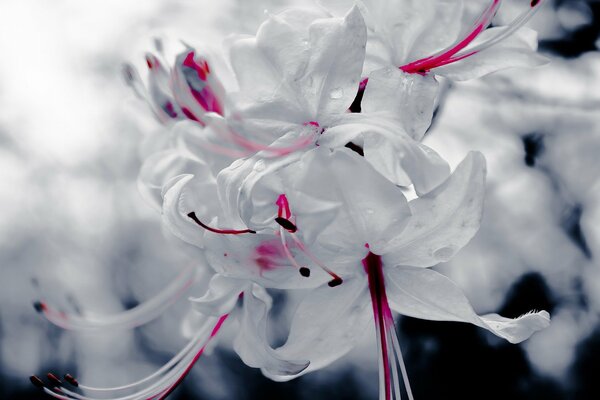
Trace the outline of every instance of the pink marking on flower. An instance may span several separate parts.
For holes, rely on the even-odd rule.
[[[496,12],[500,5],[501,0],[493,0],[489,7],[485,10],[476,22],[472,29],[466,36],[449,47],[437,53],[437,54],[420,59],[399,67],[402,71],[409,73],[425,73],[436,67],[458,61],[458,59],[452,60],[453,56],[466,47],[482,33],[491,22]]]
[[[198,76],[202,81],[206,81],[208,75],[210,71],[209,70],[208,64],[206,60],[200,63],[197,63],[194,58],[195,55],[195,51],[190,51],[186,56],[183,62],[184,66],[191,68],[197,72]]]
[[[219,100],[214,93],[213,89],[209,86],[205,86],[201,91],[198,91],[192,87],[189,88],[192,94],[201,107],[208,112],[214,112],[220,115],[224,114],[222,107]]]
[[[196,216],[195,212],[191,212],[186,215],[191,219],[198,225],[207,230],[219,234],[230,234],[234,235],[250,233],[254,234],[257,232],[250,229],[234,230],[236,229],[220,229],[211,227],[205,224]]]
[[[369,78],[367,77],[362,80],[361,81],[359,85],[359,91],[364,91],[368,83]]]
[[[381,352],[380,356],[380,360],[382,364],[385,388],[385,400],[391,400],[391,385],[390,362],[390,356],[388,348],[388,342],[386,334],[388,331],[387,327],[388,319],[386,318],[389,308],[385,286],[381,257],[370,252],[366,256],[362,261],[363,267],[367,274],[374,316],[378,338],[379,347]]]
[[[287,219],[291,218],[291,210],[289,204],[289,203],[285,194],[280,194],[277,199],[275,203],[278,207],[278,217],[282,217]]]

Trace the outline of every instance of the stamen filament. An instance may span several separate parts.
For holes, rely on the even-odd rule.
[[[170,306],[178,300],[193,283],[195,278],[197,269],[194,265],[189,265],[163,290],[159,294],[135,307],[117,314],[105,316],[94,316],[87,317],[71,314],[67,314],[58,310],[44,302],[35,302],[34,307],[46,317],[48,321],[66,330],[79,330],[120,329],[131,329],[145,324],[153,320],[159,316]]]
[[[195,212],[191,212],[186,215],[191,219],[197,224],[203,228],[212,232],[220,234],[233,234],[233,235],[249,233],[255,234],[256,231],[249,229],[238,230],[232,229],[223,229],[213,228],[205,224],[197,218]]]

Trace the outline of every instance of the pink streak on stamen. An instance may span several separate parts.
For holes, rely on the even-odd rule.
[[[278,217],[284,218],[289,220],[291,217],[291,210],[289,204],[289,203],[285,194],[280,194],[277,199],[275,203],[278,207]]]
[[[303,268],[303,266],[299,265],[292,254],[287,243],[285,235],[284,228],[283,227],[279,227],[279,231],[283,250],[286,256],[295,268],[299,269],[299,270]]]
[[[363,267],[367,274],[375,322],[379,337],[378,339],[381,344],[382,365],[385,384],[385,400],[391,400],[391,389],[390,360],[390,356],[388,348],[388,343],[386,335],[388,331],[388,320],[387,315],[389,308],[383,274],[383,267],[381,257],[370,252],[366,256],[362,261]],[[389,315],[391,318],[391,311]]]
[[[210,340],[218,333],[229,314],[226,314],[220,317],[211,334],[209,338],[207,343],[201,348],[184,371],[179,377],[170,387],[163,391],[159,400],[163,400],[174,391],[188,374],[203,353]],[[146,400],[151,400],[157,396],[152,396]]]
[[[500,5],[501,0],[493,0],[492,4],[484,11],[475,24],[472,30],[462,39],[450,47],[443,50],[437,54],[420,59],[399,67],[403,71],[409,73],[424,73],[441,65],[446,65],[453,56],[466,47],[484,31],[491,22],[496,12]]]
[[[250,233],[255,234],[256,231],[249,229],[236,230],[232,229],[220,229],[211,227],[205,224],[196,217],[195,212],[191,212],[186,215],[191,219],[197,224],[203,228],[209,231],[219,234],[230,234],[234,235]]]
[[[197,63],[194,59],[195,53],[194,51],[190,51],[187,55],[183,62],[183,65],[192,69],[196,71],[198,76],[202,81],[206,81],[209,72],[208,64],[205,60],[202,64]]]
[[[265,145],[248,139],[231,129],[227,129],[226,134],[232,142],[248,150],[256,152],[263,151],[269,152],[277,156],[284,156],[294,152],[294,151],[301,150],[305,148],[314,142],[314,135],[312,134],[301,137],[294,143],[286,147],[274,147],[270,145]]]

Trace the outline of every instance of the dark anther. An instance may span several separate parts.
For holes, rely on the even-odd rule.
[[[340,285],[344,282],[343,281],[340,277],[337,277],[335,278],[329,282],[328,281],[328,286],[333,287],[335,287]]]
[[[344,146],[355,152],[361,156],[364,156],[364,151],[362,147],[352,142],[349,142]]]
[[[532,0],[530,4],[532,8],[538,5],[539,1],[540,0]]]
[[[39,388],[44,388],[45,386],[44,382],[38,377],[34,375],[30,376],[30,382],[35,386]]]
[[[58,386],[62,385],[62,381],[53,374],[51,373],[47,373],[47,377],[50,382],[54,385]]]
[[[64,374],[64,378],[67,382],[76,387],[80,386],[79,385],[78,381],[70,374],[66,374],[65,376]]]
[[[296,232],[297,231],[297,227],[290,221],[289,220],[282,217],[277,217],[276,216],[275,221],[285,229],[292,233]]]
[[[309,277],[311,272],[310,273],[310,269],[306,267],[301,267],[299,271],[302,276],[305,277]]]
[[[39,301],[37,301],[33,303],[33,305],[34,309],[39,313],[43,312],[45,307],[43,303]]]

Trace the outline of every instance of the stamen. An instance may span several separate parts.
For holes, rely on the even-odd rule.
[[[233,234],[233,235],[249,233],[255,234],[256,231],[249,229],[238,230],[230,229],[221,229],[213,228],[205,224],[198,219],[194,212],[191,212],[186,215],[190,218],[197,224],[203,228],[212,232],[220,234]]]
[[[210,341],[218,332],[229,315],[225,314],[218,319],[207,339],[208,326],[196,335],[184,349],[167,364],[150,376],[132,384],[111,388],[96,388],[77,384],[76,379],[67,374],[65,380],[85,391],[92,391],[103,392],[105,396],[112,394],[111,400],[140,400],[165,399],[180,384],[203,353]],[[65,400],[101,400],[100,398],[85,396],[74,392],[62,386],[48,388],[38,377],[34,376],[30,378],[34,385],[41,388],[52,397]],[[148,386],[128,395],[122,396],[115,396],[118,391],[128,389],[160,376],[160,378]]]
[[[62,385],[62,381],[52,373],[47,373],[47,377],[48,379],[53,385],[58,386]]]
[[[31,377],[30,375],[30,381],[35,387],[40,388],[44,388],[45,386],[44,382],[37,376],[36,375],[32,375]]]
[[[297,231],[297,227],[292,222],[287,219],[280,217],[276,217],[275,220],[276,222],[289,232],[293,233]]]
[[[301,275],[305,277],[309,277],[311,272],[310,273],[310,269],[306,267],[301,267],[300,270],[299,269]]]
[[[289,204],[289,203],[285,194],[280,194],[277,199],[275,203],[278,207],[278,217],[287,219],[291,218],[291,210]]]
[[[64,375],[64,379],[70,384],[76,387],[80,386],[76,378],[74,378],[70,373],[69,375],[68,373]]]
[[[94,316],[87,317],[71,314],[67,314],[58,310],[44,302],[38,301],[34,303],[34,308],[48,319],[48,321],[64,329],[71,330],[127,329],[131,329],[147,323],[161,315],[166,309],[180,298],[193,283],[195,278],[197,269],[192,263],[187,268],[183,269],[175,279],[167,287],[154,297],[129,310],[116,314],[105,316]]]
[[[485,9],[472,28],[465,37],[456,41],[455,43],[433,55],[409,63],[398,68],[405,72],[410,73],[422,73],[427,72],[453,57],[456,54],[467,46],[483,32],[491,22],[502,1],[500,0],[493,0],[489,7]]]
[[[378,348],[380,352],[379,358],[381,366],[380,373],[380,377],[384,382],[385,388],[379,392],[385,392],[385,400],[391,400],[391,388],[392,384],[394,388],[394,395],[396,399],[400,399],[400,389],[396,361],[400,366],[401,372],[406,392],[410,400],[414,400],[408,378],[405,365],[401,353],[394,321],[387,297],[385,286],[382,261],[380,256],[374,254],[370,252],[362,261],[365,272],[367,273],[378,339]]]
[[[275,203],[278,207],[278,216],[274,219],[280,226],[280,234],[282,237],[282,243],[284,246],[284,250],[286,252],[287,244],[284,238],[284,228],[286,229],[292,238],[296,245],[310,260],[316,264],[326,272],[333,278],[328,284],[331,287],[338,286],[343,283],[342,278],[329,269],[329,268],[308,250],[306,246],[295,233],[298,229],[296,225],[291,222],[292,214],[288,199],[285,194],[280,194]],[[307,267],[302,267],[306,270],[300,269],[300,273],[304,276],[310,276],[310,271]]]

